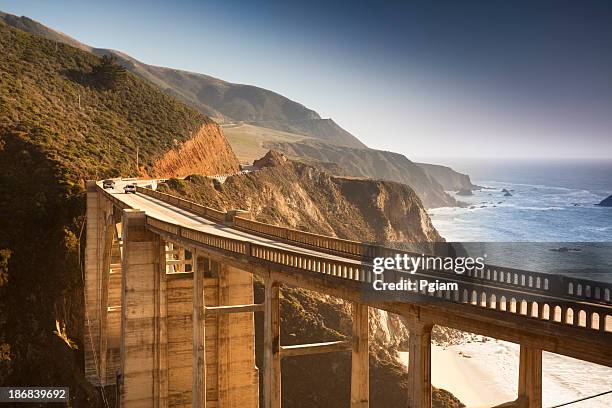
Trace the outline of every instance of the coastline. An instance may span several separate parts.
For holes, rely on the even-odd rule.
[[[516,399],[517,392],[519,345],[479,336],[482,341],[470,341],[463,344],[445,346],[432,344],[432,385],[449,391],[470,408],[483,408],[490,407]],[[547,352],[543,352],[543,405],[549,407],[589,396],[612,389],[612,369]],[[606,408],[612,406],[612,394],[603,396],[570,405],[576,408]],[[408,365],[408,352],[399,352],[400,359],[404,365]]]

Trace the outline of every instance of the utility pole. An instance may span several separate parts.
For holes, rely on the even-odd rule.
[[[136,150],[136,167],[137,173],[138,175],[139,167],[139,148],[137,145]]]

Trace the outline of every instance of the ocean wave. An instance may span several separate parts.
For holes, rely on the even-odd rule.
[[[519,210],[540,211],[554,211],[565,210],[565,208],[561,207],[554,206],[544,207],[521,206],[520,206],[516,206],[512,208]]]

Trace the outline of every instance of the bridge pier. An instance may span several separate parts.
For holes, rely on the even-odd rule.
[[[280,343],[280,332],[279,283],[268,278],[265,281],[264,320],[264,376],[263,380],[264,408],[280,408],[281,404],[281,366]]]
[[[368,306],[354,301],[353,306],[352,341],[352,355],[351,378],[351,408],[369,408],[369,326],[368,321],[369,315],[368,310]]]
[[[154,379],[159,377],[158,367],[156,363],[157,345],[155,344],[156,314],[155,308],[157,295],[155,283],[159,268],[160,238],[145,228],[145,213],[137,210],[123,210],[123,239],[124,251],[122,273],[122,313],[121,336],[121,366],[122,380],[120,398],[122,407],[155,407],[154,394]]]
[[[432,404],[431,371],[431,335],[432,325],[423,323],[414,318],[410,318],[408,326],[409,334],[409,403],[411,408],[431,408]]]
[[[205,344],[205,317],[203,308],[204,296],[204,269],[203,267],[204,259],[198,259],[196,251],[192,252],[193,262],[193,345],[192,353],[193,355],[192,370],[192,408],[206,408],[206,367]]]
[[[524,407],[533,408],[542,408],[542,350],[527,346],[520,345],[519,370],[518,395],[518,400]]]

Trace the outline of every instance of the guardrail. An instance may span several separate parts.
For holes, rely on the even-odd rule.
[[[513,269],[486,264],[484,269],[468,271],[461,279],[472,284],[488,284],[500,287],[517,289],[538,294],[548,294],[565,297],[570,300],[585,301],[611,305],[612,284],[565,276]],[[367,261],[377,257],[393,257],[397,254],[412,256],[422,256],[420,254],[354,241],[321,235],[273,225],[235,216],[233,227],[253,234],[276,238],[285,242],[311,248],[331,254],[350,258],[361,261]],[[225,212],[217,210],[168,194],[141,187],[136,187],[138,192],[152,197],[216,222],[223,223],[226,218]],[[454,271],[432,268],[432,271],[455,275]],[[124,205],[112,195],[101,189],[114,202]]]
[[[160,200],[173,205],[179,208],[192,212],[197,215],[207,218],[214,221],[223,223],[226,213],[209,207],[203,206],[192,201],[186,200],[169,194],[163,193],[146,188],[138,186],[136,186],[137,192]]]
[[[475,286],[470,282],[464,282],[459,275],[445,279],[441,278],[441,282],[458,284],[459,290],[453,292],[437,290],[432,292],[422,289],[418,293],[422,300],[435,299],[456,303],[468,304],[483,310],[489,309],[522,316],[529,319],[540,320],[559,325],[567,325],[592,331],[607,333],[612,332],[612,307],[577,301],[570,302],[551,296],[520,291],[515,288],[493,287],[486,285]],[[216,235],[160,220],[147,216],[146,223],[152,229],[170,235],[172,239],[179,241],[184,239],[196,244],[245,256],[260,261],[363,283],[365,291],[376,278],[370,266],[356,261],[345,261],[262,245],[247,241]],[[386,270],[382,278],[382,282],[398,282],[400,278],[410,281],[416,281],[422,277],[432,278],[424,272],[414,274],[393,270]]]
[[[305,245],[316,249],[325,250],[338,255],[347,256],[351,256],[358,259],[365,259],[374,257],[375,247],[364,243],[311,233],[284,227],[277,226],[239,217],[234,217],[234,227],[240,229],[250,232],[254,232],[277,238],[294,243]]]

